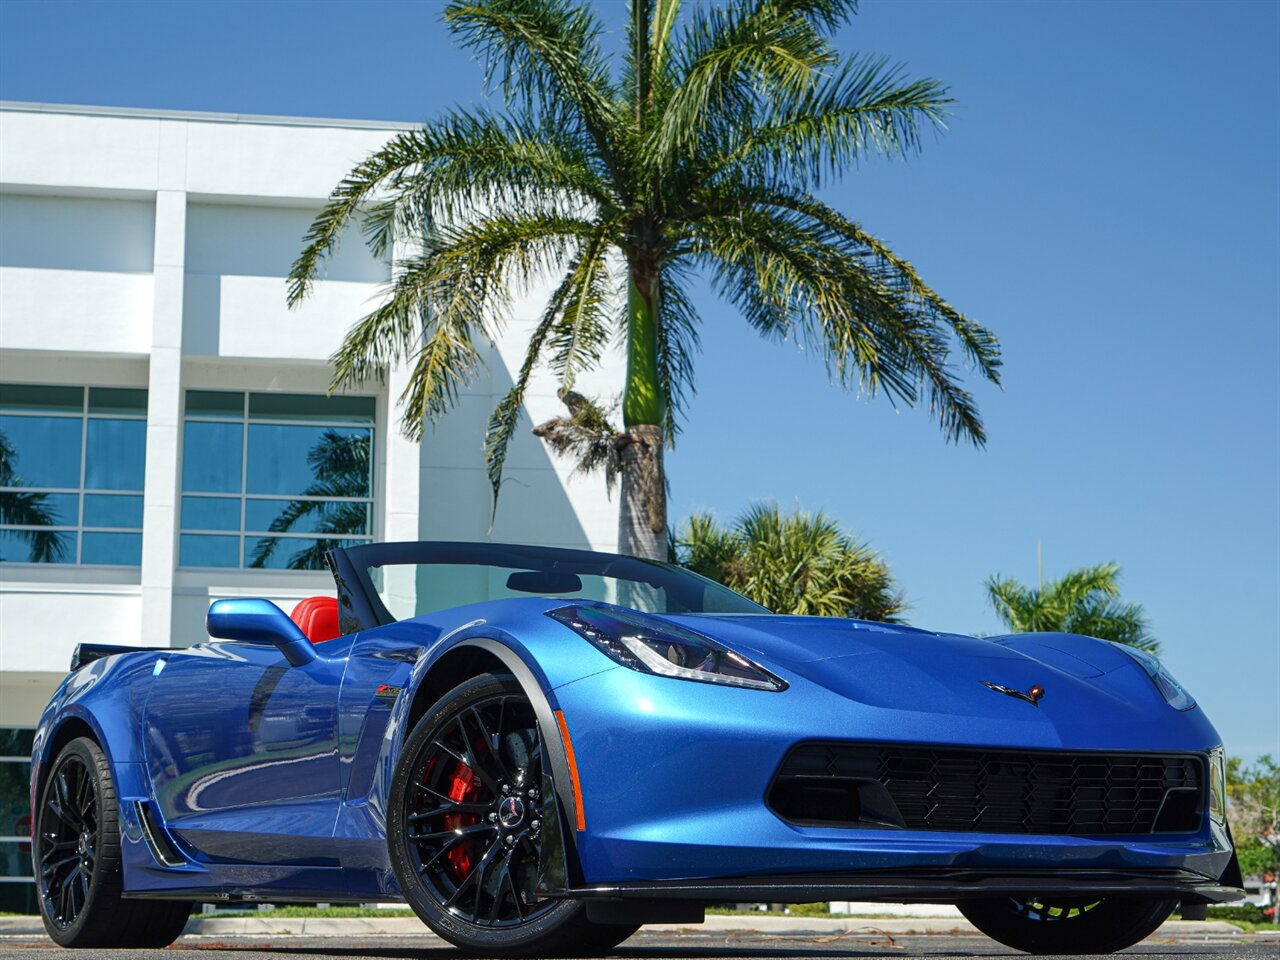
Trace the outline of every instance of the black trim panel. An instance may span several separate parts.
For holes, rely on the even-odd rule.
[[[157,862],[167,867],[187,866],[187,861],[175,847],[163,829],[154,819],[150,801],[135,800],[135,807],[146,845]]]
[[[1029,871],[948,868],[935,870],[863,871],[854,873],[756,877],[605,884],[572,889],[565,895],[575,899],[686,899],[711,903],[733,901],[806,902],[837,900],[930,903],[953,903],[958,900],[1008,896],[1031,896],[1060,891],[1075,896],[1087,895],[1112,896],[1153,895],[1175,897],[1188,902],[1223,903],[1241,899],[1246,893],[1240,888],[1221,884],[1203,875],[1181,870],[1135,871],[1070,869]]]
[[[167,648],[85,643],[81,643],[76,646],[69,664],[69,671],[74,672],[91,662],[114,655],[128,653],[167,652]]]

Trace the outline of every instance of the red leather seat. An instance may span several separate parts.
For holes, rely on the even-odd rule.
[[[341,633],[339,624],[338,605],[336,598],[325,596],[313,596],[301,600],[294,608],[290,617],[314,645],[340,637]]]

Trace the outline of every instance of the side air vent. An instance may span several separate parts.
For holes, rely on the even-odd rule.
[[[163,865],[173,867],[186,865],[186,860],[176,848],[163,829],[154,818],[150,803],[146,801],[135,801],[135,806],[146,844],[157,861]]]
[[[1202,759],[1193,755],[1168,755],[971,749],[847,743],[810,743],[797,746],[786,757],[768,794],[768,804],[781,818],[800,824],[901,827],[911,830],[1083,836],[1195,832],[1203,822],[1205,789]]]

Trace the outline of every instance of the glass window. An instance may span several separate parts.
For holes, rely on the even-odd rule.
[[[598,600],[656,613],[710,613],[757,614],[769,612],[744,596],[684,568],[654,561],[585,551],[512,545],[463,543],[382,545],[358,550],[348,555],[394,619],[401,620],[469,603],[529,595]]]
[[[0,384],[0,410],[11,411],[57,411],[77,414],[81,412],[84,401],[83,388],[79,387],[31,385],[27,384]]]
[[[142,548],[142,533],[124,533],[87,531],[83,534],[81,562],[87,564],[116,565],[139,564]]]
[[[100,419],[90,418],[87,422],[85,462],[86,488],[109,490],[143,490],[144,484],[146,422],[142,419]]]
[[[231,493],[240,491],[244,428],[242,423],[207,422],[192,420],[189,415],[184,427],[183,460],[183,492],[220,493]]]
[[[238,531],[241,526],[241,504],[239,498],[191,497],[186,495],[182,499],[181,528],[191,530]]]
[[[375,400],[368,397],[330,397],[309,395],[253,393],[249,395],[249,415],[251,419],[319,421],[332,422],[373,423],[375,416]]]
[[[8,486],[78,489],[80,485],[80,473],[82,449],[81,436],[84,424],[81,416],[68,417],[0,415],[0,457],[5,458],[0,470],[0,479]]]
[[[30,845],[31,813],[29,795],[30,771],[33,731],[28,729],[0,728],[0,911],[31,912],[35,910],[35,889],[32,875]]]
[[[204,418],[225,418],[242,420],[245,410],[245,394],[238,392],[214,391],[188,391],[186,395],[186,412],[188,416],[198,416]]]
[[[84,498],[84,521],[86,526],[92,527],[128,529],[138,529],[142,528],[143,512],[143,497],[139,495],[120,495],[86,494]]]
[[[141,559],[142,500],[145,468],[147,390],[139,389],[0,384],[0,563],[70,563],[139,566]]]
[[[288,569],[324,569],[324,553],[335,546],[367,542],[372,536],[373,457],[375,401],[367,397],[331,397],[291,394],[188,391],[186,398],[179,563],[189,567],[242,567]]]
[[[190,567],[240,567],[240,536],[208,536],[184,534],[180,536],[179,553],[179,565]]]
[[[147,410],[147,391],[142,389],[97,388],[90,387],[89,392],[88,409],[90,413],[135,415],[145,417]]]

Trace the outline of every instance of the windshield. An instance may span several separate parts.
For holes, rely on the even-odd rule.
[[[491,544],[422,543],[418,544],[382,544],[347,549],[346,555],[393,620],[403,620],[444,609],[482,601],[535,596],[603,601],[646,612],[690,614],[713,613],[761,614],[769,611],[723,586],[677,566],[609,554],[563,549]]]

